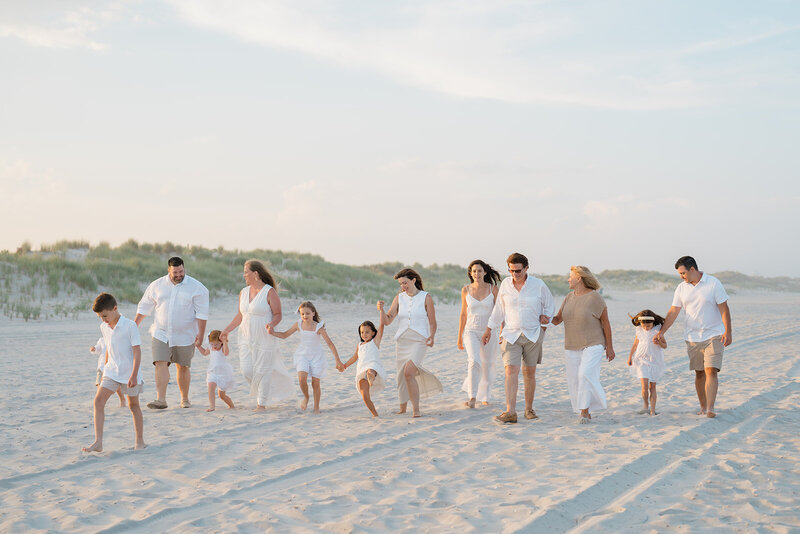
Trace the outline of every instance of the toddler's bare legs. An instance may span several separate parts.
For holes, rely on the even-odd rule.
[[[133,418],[135,433],[135,450],[143,449],[147,447],[143,439],[143,418],[138,395],[136,396],[128,396],[128,402]]]
[[[359,381],[358,388],[360,393],[365,404],[374,417],[378,417],[378,414],[371,399],[370,394],[370,385],[367,379],[362,379]]]
[[[228,406],[231,409],[235,408],[234,404],[232,400],[223,390],[219,389],[218,392],[220,399],[224,401]]]
[[[93,413],[94,423],[95,441],[90,445],[81,449],[85,452],[102,452],[102,445],[104,421],[104,407],[108,400],[115,391],[102,387],[98,387],[93,403]]]
[[[217,384],[213,382],[208,382],[208,390],[209,408],[205,411],[209,412],[215,410],[215,397],[217,386]]]
[[[314,398],[314,413],[319,415],[320,411],[320,402],[321,394],[320,379],[312,376],[312,386]]]
[[[301,402],[300,407],[303,412],[307,408],[309,400],[309,394],[307,381],[308,373],[301,371],[298,374],[298,380],[300,388],[304,396],[304,400]]]
[[[649,379],[645,378],[641,378],[641,395],[643,402],[643,408],[636,412],[640,414],[645,414],[650,411],[649,404]]]
[[[656,390],[656,382],[651,381],[649,385],[650,403],[650,415],[657,415],[656,408],[657,393]]]

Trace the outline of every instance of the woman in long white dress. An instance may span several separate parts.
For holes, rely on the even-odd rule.
[[[257,260],[249,260],[245,263],[243,274],[247,286],[241,290],[239,297],[239,311],[228,326],[222,332],[219,339],[227,339],[229,333],[240,326],[238,346],[241,372],[251,389],[251,395],[256,397],[257,406],[254,411],[264,411],[266,406],[293,396],[293,382],[277,351],[278,340],[267,332],[267,326],[275,327],[280,323],[282,316],[281,303],[276,290],[274,279],[261,262]]]
[[[457,343],[458,350],[466,350],[468,357],[467,375],[461,390],[466,392],[468,399],[464,404],[469,408],[474,408],[477,400],[484,405],[489,405],[492,383],[495,377],[496,363],[499,346],[496,333],[493,333],[491,340],[485,346],[480,339],[486,328],[498,293],[499,273],[482,260],[475,260],[469,264],[467,271],[470,283],[462,288],[461,295],[462,302]]]
[[[378,301],[382,324],[389,325],[395,318],[399,318],[399,325],[396,335],[397,384],[400,407],[399,413],[406,413],[409,399],[413,409],[413,417],[420,417],[419,399],[442,392],[442,385],[436,377],[422,366],[428,347],[433,347],[437,326],[433,299],[423,288],[422,280],[419,274],[411,269],[403,269],[394,276],[400,285],[400,292],[394,299],[388,312],[384,311],[384,301]]]

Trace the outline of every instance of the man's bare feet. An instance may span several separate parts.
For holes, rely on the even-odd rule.
[[[103,448],[102,447],[102,442],[95,441],[95,442],[88,446],[82,448],[83,453],[84,452],[102,452]]]
[[[418,418],[422,417],[421,413],[419,412],[414,412],[412,417],[414,418]]]
[[[307,408],[309,401],[309,397],[304,397],[304,398],[301,402],[300,400],[299,406],[302,411],[305,411]]]
[[[407,410],[407,405],[400,405],[399,410],[396,412],[394,413],[399,414],[405,414]]]
[[[313,414],[316,415],[320,414],[321,413],[320,409],[316,408],[315,410],[314,408]]]
[[[141,450],[146,448],[147,447],[146,443],[142,442],[135,444],[134,450]]]
[[[714,418],[716,417],[716,413],[712,411],[708,411],[706,414],[706,417],[709,418]]]
[[[706,410],[704,409],[702,409],[698,411],[697,410],[696,415],[701,416],[707,415],[706,414]]]
[[[206,411],[206,412],[210,412],[215,411],[215,407],[209,407]]]

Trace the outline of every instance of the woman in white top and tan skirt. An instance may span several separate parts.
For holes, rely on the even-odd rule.
[[[396,334],[397,384],[400,407],[399,413],[405,413],[410,399],[413,409],[413,417],[420,417],[419,399],[442,392],[442,385],[434,375],[422,367],[428,346],[432,348],[437,327],[433,299],[423,288],[422,280],[419,274],[411,269],[403,269],[394,276],[400,285],[401,292],[395,297],[387,313],[384,309],[384,301],[378,301],[382,324],[390,325],[396,317],[400,322]]]

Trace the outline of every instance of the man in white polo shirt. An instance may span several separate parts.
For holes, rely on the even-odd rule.
[[[674,322],[682,308],[685,312],[685,337],[691,370],[695,371],[695,386],[700,405],[699,416],[716,417],[714,406],[718,388],[718,373],[721,369],[724,348],[732,343],[731,316],[727,301],[728,296],[721,282],[715,277],[698,270],[696,261],[691,256],[684,256],[677,260],[675,267],[683,281],[675,290],[672,305],[659,332],[654,338],[654,344],[664,339],[664,335]]]
[[[187,408],[191,406],[189,400],[190,368],[195,346],[202,344],[208,316],[209,304],[209,293],[205,286],[195,279],[186,275],[183,259],[177,257],[173,257],[168,260],[168,274],[152,282],[148,287],[139,303],[135,320],[137,326],[147,316],[155,312],[152,330],[152,353],[155,370],[155,378],[157,398],[146,406],[152,409],[163,409],[168,406],[165,398],[169,375],[169,364],[176,363],[176,375],[181,397],[180,407]]]
[[[538,419],[533,407],[536,382],[535,377],[536,365],[542,361],[542,345],[546,327],[555,312],[554,299],[549,289],[542,280],[527,274],[529,265],[527,257],[519,253],[513,253],[507,259],[508,268],[511,275],[502,281],[488,325],[482,339],[484,346],[491,338],[492,330],[502,327],[502,351],[505,373],[506,411],[494,418],[501,423],[517,423],[516,404],[520,366],[523,371],[526,419]]]

